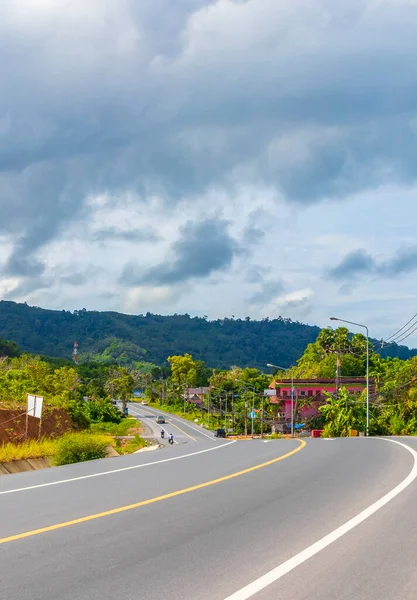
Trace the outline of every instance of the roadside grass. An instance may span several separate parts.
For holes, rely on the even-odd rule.
[[[53,456],[57,450],[57,439],[48,439],[44,438],[39,441],[35,440],[30,440],[24,441],[18,444],[14,444],[10,442],[0,445],[0,462],[5,462],[35,458],[44,458]]]
[[[137,434],[135,434],[134,438],[130,440],[122,440],[118,439],[114,440],[114,444],[113,445],[116,450],[119,454],[130,454],[146,446],[146,441]]]
[[[50,458],[55,465],[69,464],[97,458],[104,458],[107,454],[107,450],[109,446],[115,447],[115,441],[110,434],[103,434],[84,432],[76,432],[72,433],[68,433],[60,437],[52,439],[43,438],[40,440],[28,440],[15,444],[10,442],[0,445],[0,462],[7,462],[38,458]]]
[[[137,428],[139,425],[139,421],[134,418],[125,418],[119,423],[114,423],[100,422],[92,423],[90,427],[90,431],[94,433],[104,433],[119,436],[128,435],[129,430],[133,428]]]

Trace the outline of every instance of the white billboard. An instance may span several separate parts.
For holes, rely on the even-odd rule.
[[[43,398],[44,397],[28,394],[27,397],[27,414],[36,418],[40,419],[42,414]]]

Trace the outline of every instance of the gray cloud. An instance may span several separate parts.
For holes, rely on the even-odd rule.
[[[388,260],[381,263],[377,268],[377,273],[389,277],[394,277],[402,274],[411,272],[417,269],[417,246],[400,249],[393,257]]]
[[[347,284],[344,284],[339,288],[338,293],[343,296],[348,296],[352,295],[355,289],[355,285],[354,285],[350,283],[345,283]]]
[[[329,270],[329,274],[333,279],[340,280],[367,274],[379,277],[394,277],[417,270],[417,246],[400,248],[391,258],[378,261],[363,249],[359,249],[352,252],[345,256],[339,264]]]
[[[249,303],[252,305],[266,305],[270,303],[275,298],[285,292],[286,286],[282,280],[275,280],[273,281],[267,281],[263,282],[258,291],[253,294],[249,299]]]
[[[114,227],[111,227],[99,230],[93,233],[93,237],[94,241],[106,242],[107,241],[121,241],[141,243],[144,242],[155,242],[160,240],[160,236],[154,231],[150,229],[144,230],[120,230]]]
[[[36,255],[45,245],[61,235],[71,222],[88,218],[87,195],[108,192],[118,199],[120,192],[131,191],[145,206],[155,194],[168,204],[184,198],[198,199],[208,190],[221,187],[232,193],[243,186],[272,187],[289,202],[307,204],[326,198],[343,198],[351,193],[389,183],[415,181],[417,88],[414,75],[417,17],[417,7],[400,0],[395,3],[352,0],[294,0],[221,3],[208,0],[154,0],[148,3],[125,0],[74,0],[63,7],[58,3],[40,9],[32,2],[22,11],[15,0],[3,0],[0,27],[0,76],[5,93],[0,98],[0,231],[17,239],[6,273],[26,278],[38,278],[43,268]],[[249,244],[257,228],[244,241]]]
[[[329,270],[329,275],[334,279],[339,280],[354,276],[363,273],[373,273],[375,269],[375,262],[372,256],[362,249],[358,249],[347,254],[339,264]]]
[[[265,279],[271,271],[270,267],[267,267],[263,265],[249,265],[247,268],[245,278],[246,282],[251,284],[256,283],[263,283]]]
[[[128,285],[170,285],[186,281],[193,278],[199,278],[207,276],[214,272],[227,268],[231,265],[235,253],[239,252],[238,245],[230,236],[227,231],[228,222],[221,220],[210,219],[200,222],[188,222],[181,229],[179,239],[171,245],[169,253],[172,257],[170,261],[158,265],[144,272],[135,264],[129,263],[122,272],[121,282]]]

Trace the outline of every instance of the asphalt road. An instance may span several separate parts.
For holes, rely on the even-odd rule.
[[[119,598],[145,600],[168,596],[171,600],[243,600],[250,597],[261,600],[366,600],[415,600],[417,586],[414,553],[417,541],[416,486],[416,455],[397,443],[381,439],[308,440],[305,446],[295,440],[229,442],[203,438],[158,451],[0,478],[0,532],[1,598],[13,600],[103,600]],[[416,438],[398,440],[417,451]]]
[[[151,428],[156,438],[160,440],[164,445],[168,445],[167,439],[163,440],[159,437],[163,428],[168,436],[171,432],[174,436],[174,444],[194,443],[206,441],[208,439],[213,442],[217,441],[214,436],[213,432],[202,429],[199,425],[166,412],[148,406],[144,406],[140,403],[128,403],[129,415],[136,417]],[[165,417],[166,422],[163,426],[156,423],[156,418],[159,414]]]

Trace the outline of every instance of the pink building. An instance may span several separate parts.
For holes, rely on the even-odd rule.
[[[318,407],[326,402],[325,392],[335,394],[338,388],[344,387],[351,393],[360,396],[366,388],[366,379],[363,377],[341,377],[337,386],[335,379],[294,379],[293,383],[294,387],[294,405],[298,419],[302,421],[310,417],[315,416],[318,412]],[[270,398],[270,403],[276,406],[281,418],[286,420],[291,419],[291,387],[292,383],[291,379],[274,380],[270,385],[268,390],[265,390],[265,395]],[[375,391],[373,378],[370,381],[370,393]]]

